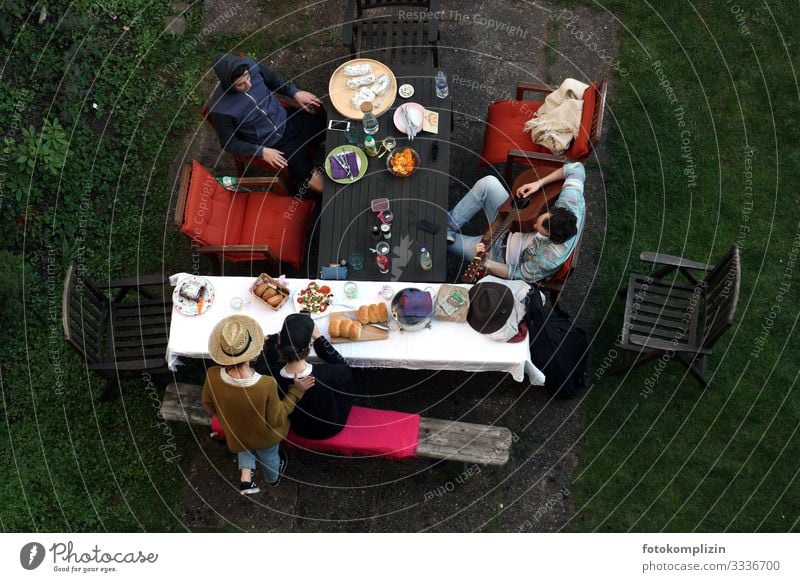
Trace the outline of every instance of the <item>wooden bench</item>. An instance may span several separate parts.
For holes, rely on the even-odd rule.
[[[512,439],[512,433],[508,428],[442,420],[420,417],[416,448],[412,456],[458,461],[488,465],[504,465],[508,460]],[[160,409],[160,415],[163,419],[211,427],[211,417],[202,406],[201,396],[202,386],[180,383],[168,384]],[[317,442],[322,450],[327,441],[314,441],[304,440],[302,445],[306,448],[314,447],[313,443]],[[373,409],[360,409],[366,412]]]

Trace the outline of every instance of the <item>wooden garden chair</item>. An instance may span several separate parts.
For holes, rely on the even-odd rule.
[[[741,271],[739,247],[734,246],[716,266],[709,265],[674,256],[654,253],[641,253],[640,260],[665,266],[651,275],[631,274],[628,285],[623,329],[620,345],[623,351],[623,362],[612,370],[618,373],[665,355],[673,354],[705,388],[708,384],[705,375],[706,360],[716,342],[733,323],[739,294]],[[677,279],[667,280],[663,278],[676,270],[685,276],[689,284]],[[701,280],[695,276],[695,271],[704,271],[708,274]]]
[[[365,57],[375,59],[388,64],[430,66],[439,67],[438,44],[440,35],[438,18],[401,18],[399,13],[389,14],[382,10],[382,14],[364,16],[364,11],[394,7],[403,7],[415,12],[434,13],[440,10],[440,0],[348,0],[342,28],[343,41],[350,49],[351,58]]]
[[[107,379],[100,400],[109,400],[122,377],[140,377],[145,373],[154,375],[170,373],[165,359],[172,308],[171,294],[166,277],[160,275],[138,276],[105,283],[95,283],[85,278],[76,264],[72,263],[66,272],[62,301],[62,320],[65,338],[85,360],[88,369]]]

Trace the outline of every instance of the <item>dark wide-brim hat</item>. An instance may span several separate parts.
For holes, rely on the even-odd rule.
[[[469,291],[470,303],[467,321],[472,328],[483,334],[491,334],[502,328],[512,314],[514,306],[514,297],[512,291],[504,284],[489,282],[475,284]]]

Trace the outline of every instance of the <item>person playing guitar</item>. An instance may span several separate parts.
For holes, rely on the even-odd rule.
[[[488,274],[508,279],[521,279],[531,282],[545,280],[554,275],[573,251],[585,220],[585,200],[583,195],[585,176],[584,164],[577,162],[567,164],[541,179],[523,185],[511,196],[495,176],[481,178],[448,214],[448,251],[470,262],[463,278],[468,283]],[[563,185],[555,203],[543,212],[541,206],[534,205],[526,215],[525,203],[531,195],[562,179]],[[484,211],[490,224],[484,236],[466,236],[457,231],[480,211]]]

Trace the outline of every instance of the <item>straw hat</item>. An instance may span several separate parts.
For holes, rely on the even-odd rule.
[[[252,360],[262,351],[264,342],[264,334],[258,322],[249,316],[241,315],[232,315],[219,322],[212,331],[209,338],[208,348],[210,356],[216,363],[224,366],[236,364]]]

